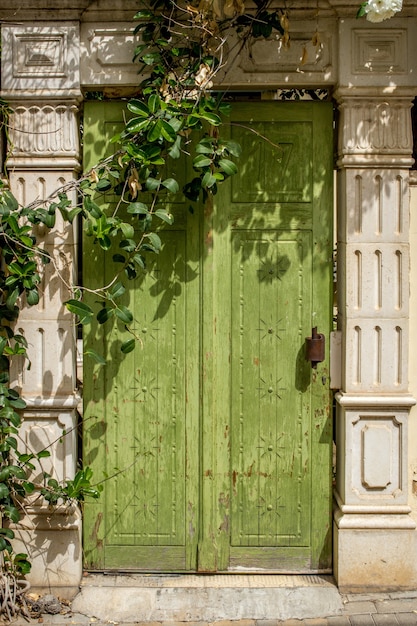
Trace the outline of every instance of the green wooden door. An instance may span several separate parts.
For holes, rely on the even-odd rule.
[[[84,529],[87,568],[157,571],[315,571],[328,571],[331,566],[331,412],[327,360],[315,369],[305,360],[304,343],[314,325],[328,338],[331,323],[332,237],[332,109],[328,103],[258,103],[254,104],[234,103],[230,133],[244,148],[238,175],[229,181],[205,210],[190,212],[180,193],[170,207],[176,222],[161,235],[165,245],[160,255],[149,262],[148,271],[133,284],[126,298],[133,309],[142,346],[119,360],[118,345],[124,339],[121,328],[92,328],[85,342],[108,356],[106,369],[85,362],[84,455],[98,477],[117,474],[106,482],[101,500],[86,507]],[[85,107],[85,168],[102,156],[121,115],[121,104],[95,103]],[[104,280],[110,269],[85,240],[85,284],[92,286]]]

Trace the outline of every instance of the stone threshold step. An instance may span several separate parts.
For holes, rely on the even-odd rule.
[[[72,602],[72,611],[104,621],[145,623],[163,621],[194,622],[208,622],[239,619],[266,620],[304,619],[311,617],[340,615],[342,611],[342,599],[331,576],[309,575],[281,575],[247,574],[205,575],[183,574],[179,575],[133,574],[89,574],[83,578],[80,592]]]

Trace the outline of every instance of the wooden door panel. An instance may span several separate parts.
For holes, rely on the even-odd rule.
[[[232,499],[231,546],[291,546],[308,545],[310,529],[310,464],[309,451],[310,423],[308,411],[308,398],[302,382],[309,375],[307,362],[302,358],[304,338],[309,331],[311,257],[302,251],[311,247],[309,233],[273,231],[269,233],[254,232],[237,232],[232,240],[232,250],[237,249],[232,258],[232,297],[231,352],[232,358],[231,435]],[[239,248],[234,243],[239,239]]]
[[[329,571],[331,563],[331,407],[328,383],[328,358],[315,369],[305,360],[304,344],[314,325],[327,335],[331,326],[332,189],[331,106],[325,104],[301,103],[297,106],[280,103],[239,104],[234,110],[229,134],[244,147],[238,175],[216,195],[210,225],[212,251],[205,266],[203,283],[213,281],[218,298],[214,298],[213,311],[204,326],[203,354],[212,354],[211,380],[221,379],[222,393],[218,396],[214,388],[212,401],[201,416],[208,449],[216,449],[217,459],[203,450],[203,518],[206,522],[205,534],[213,538],[216,548],[214,555],[209,541],[200,543],[200,556],[205,571],[212,569],[236,570],[244,568],[277,571]]]
[[[195,568],[195,550],[198,503],[198,446],[187,449],[187,440],[198,441],[198,366],[199,347],[197,325],[186,322],[198,317],[199,303],[198,266],[194,263],[198,255],[198,217],[186,211],[180,197],[168,207],[176,214],[175,226],[162,229],[163,248],[159,256],[149,256],[146,270],[133,281],[124,281],[128,289],[120,303],[130,306],[135,322],[134,330],[138,340],[135,350],[123,356],[120,350],[121,343],[130,337],[121,323],[94,324],[85,334],[85,343],[106,357],[106,367],[92,366],[92,361],[85,360],[84,434],[85,462],[94,466],[97,479],[111,477],[105,484],[105,493],[99,501],[86,507],[86,550],[87,565],[107,569],[135,569],[168,571]],[[84,273],[86,285],[91,287],[109,282],[114,275],[113,261],[98,251],[89,238],[84,238]],[[95,137],[109,139],[116,131],[122,108],[96,106],[88,129]],[[104,201],[112,208],[116,199],[108,195]]]

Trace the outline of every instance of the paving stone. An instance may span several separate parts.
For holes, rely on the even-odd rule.
[[[412,590],[405,591],[399,592],[390,592],[389,595],[389,599],[415,599],[417,603],[417,593],[415,589]]]
[[[417,609],[417,599],[403,599],[387,600],[380,602],[379,601],[375,602],[375,605],[378,613],[384,614],[385,613],[410,613]]]
[[[241,619],[237,620],[224,620],[212,622],[208,622],[208,626],[256,626],[256,620],[248,619]],[[196,622],[196,625],[201,626],[204,622]],[[187,625],[188,626],[188,622]]]
[[[333,617],[328,617],[327,620],[328,626],[350,626],[351,622],[348,616],[331,616]]]
[[[304,619],[302,622],[303,626],[327,626],[327,622],[328,623],[326,618],[311,618],[307,619]]]
[[[396,592],[391,593],[383,592],[370,592],[366,593],[354,593],[342,594],[342,602],[354,602],[369,601],[391,599]]]
[[[375,626],[375,623],[373,619],[372,615],[368,614],[369,615],[354,615],[350,616],[350,622],[352,626]]]
[[[343,614],[348,615],[363,615],[375,613],[377,612],[376,603],[369,601],[357,601],[355,602],[350,602],[345,605],[342,610]]]
[[[397,613],[396,616],[399,625],[402,626],[413,626],[417,625],[417,614],[415,613]]]
[[[373,617],[376,626],[397,626],[398,622],[395,615],[394,614],[386,615],[378,614],[374,614]]]

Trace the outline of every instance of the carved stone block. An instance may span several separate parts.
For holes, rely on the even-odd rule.
[[[341,405],[338,409],[336,433],[337,433],[337,464],[343,464],[345,469],[337,478],[337,490],[339,505],[344,513],[356,514],[365,513],[386,514],[405,513],[407,508],[407,445],[407,411],[399,406],[386,407],[356,406],[347,406]],[[360,403],[360,397],[355,400]],[[345,398],[341,397],[342,404]],[[395,399],[391,398],[394,404]]]
[[[19,25],[2,25],[2,90],[6,92],[14,90],[22,91],[37,90],[44,94],[65,90],[79,90],[79,42],[78,25],[74,23],[38,23],[34,25],[30,23]]]
[[[349,316],[353,319],[373,317],[377,320],[387,318],[400,318],[408,316],[408,281],[409,249],[408,244],[395,244],[384,243],[380,245],[371,244],[347,244],[345,260],[347,267],[345,283],[345,302],[349,302]]]
[[[137,40],[133,33],[134,24],[130,23],[108,23],[100,23],[98,24],[82,24],[81,29],[81,82],[85,87],[109,86],[132,85],[137,86],[140,81],[138,74],[139,65],[132,61]]]
[[[54,160],[51,164],[55,169],[59,168],[59,160],[70,159],[75,162],[72,167],[76,167],[79,157],[79,131],[78,108],[75,102],[63,102],[50,100],[46,102],[33,102],[29,101],[12,103],[13,113],[11,117],[10,138],[12,149],[12,163],[15,164],[17,158],[24,158],[26,168],[32,159],[48,157]]]
[[[408,188],[409,174],[407,170],[394,168],[350,168],[339,172],[339,206],[346,209],[340,212],[340,218],[338,222],[338,237],[339,241],[350,243],[359,242],[374,242],[380,244],[386,242],[403,242],[407,240],[409,227],[409,197]]]
[[[415,34],[417,25],[414,18],[395,17],[391,20],[389,25],[373,24],[366,20],[344,19],[340,20],[339,27],[340,44],[339,49],[340,60],[339,65],[340,69],[339,84],[354,87],[363,86],[369,88],[380,86],[388,91],[391,86],[395,92],[395,87],[415,84],[415,75],[417,67],[417,41]]]
[[[345,362],[343,382],[343,388],[346,392],[355,393],[392,393],[407,392],[408,386],[408,321],[406,317],[397,319],[371,319],[367,318],[343,320],[345,336]]]
[[[47,400],[56,396],[72,398],[76,387],[75,360],[76,343],[74,323],[71,319],[63,320],[45,319],[26,320],[17,325],[17,331],[25,337],[28,343],[28,353],[32,368],[27,368],[27,362],[22,362],[21,358],[17,357],[13,360],[11,368],[11,376],[12,386],[16,387],[22,391],[25,398],[34,397]]]

